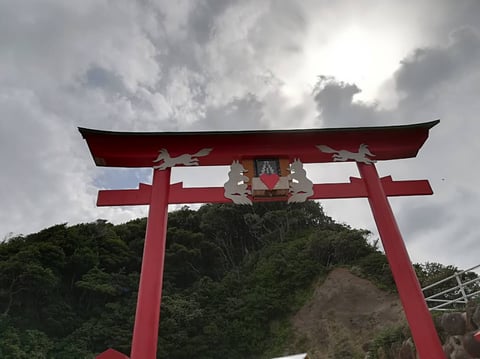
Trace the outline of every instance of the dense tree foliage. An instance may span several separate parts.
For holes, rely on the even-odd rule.
[[[158,357],[171,359],[202,358],[258,358],[280,353],[289,336],[288,318],[308,298],[313,282],[337,265],[352,266],[384,287],[394,288],[386,258],[367,242],[367,232],[338,224],[325,215],[320,205],[312,201],[302,204],[288,205],[284,203],[257,204],[253,206],[205,205],[195,212],[187,207],[169,214],[165,270]],[[73,226],[58,225],[28,236],[11,238],[0,244],[0,358],[90,358],[109,347],[129,354],[146,222],[144,218],[116,226],[102,220]]]

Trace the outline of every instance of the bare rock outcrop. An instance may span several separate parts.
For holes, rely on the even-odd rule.
[[[331,271],[323,283],[317,287],[310,301],[299,310],[292,320],[296,335],[296,346],[308,349],[311,359],[359,357],[368,346],[366,342],[382,329],[403,323],[405,319],[398,295],[382,291],[369,281],[353,274],[345,268],[338,268]],[[388,357],[386,353],[381,355]]]
[[[466,320],[465,313],[453,312],[451,313],[447,313],[442,316],[441,321],[441,325],[445,331],[449,336],[463,335],[466,331]]]
[[[440,322],[442,328],[448,336],[443,346],[447,359],[475,359],[480,358],[480,341],[473,336],[478,330],[478,321],[480,314],[480,305],[476,305],[474,309],[470,303],[465,313],[456,312],[446,313],[442,315]]]
[[[441,317],[437,318],[437,327],[442,334],[444,341],[443,348],[445,355],[445,359],[480,359],[480,326],[477,324],[480,323],[480,304],[469,303],[466,308],[466,312],[452,312],[444,313]],[[377,358],[385,357],[399,359],[418,359],[412,339],[410,338],[402,342],[402,345],[395,347],[393,345],[388,349],[383,348],[375,353]],[[390,353],[390,356],[384,354],[386,349]],[[367,358],[371,357],[367,354]]]

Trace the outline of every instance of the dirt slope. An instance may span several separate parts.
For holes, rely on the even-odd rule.
[[[295,347],[307,350],[311,355],[311,359],[342,358],[364,358],[365,354],[362,348],[380,329],[394,325],[405,320],[400,301],[397,295],[384,292],[368,281],[354,275],[346,269],[339,268],[333,270],[322,284],[317,287],[312,298],[292,319],[295,330]],[[336,352],[337,356],[332,355]]]

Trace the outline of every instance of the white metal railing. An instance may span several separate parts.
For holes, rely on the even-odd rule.
[[[480,277],[475,278],[466,282],[462,282],[461,275],[480,267],[480,264],[473,267],[454,274],[425,287],[421,289],[424,292],[454,278],[456,279],[457,285],[425,298],[425,300],[430,311],[444,311],[459,308],[454,308],[454,305],[460,304],[461,305],[466,305],[471,298],[480,297],[480,290],[478,290],[480,283]],[[451,293],[454,297],[447,300],[444,296]]]

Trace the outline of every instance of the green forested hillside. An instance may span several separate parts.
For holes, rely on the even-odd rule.
[[[282,203],[257,204],[253,206],[205,205],[196,211],[186,208],[169,214],[168,232],[158,357],[171,359],[208,358],[230,359],[261,358],[280,353],[292,336],[288,318],[309,298],[313,282],[326,275],[332,267],[342,265],[351,266],[385,288],[393,289],[393,283],[385,257],[366,241],[367,232],[336,223],[323,213],[321,206],[313,201],[302,204],[289,205]],[[58,225],[28,236],[12,238],[0,245],[0,358],[90,358],[110,347],[129,354],[146,220],[140,219],[116,226],[101,220],[91,223],[72,226]]]

